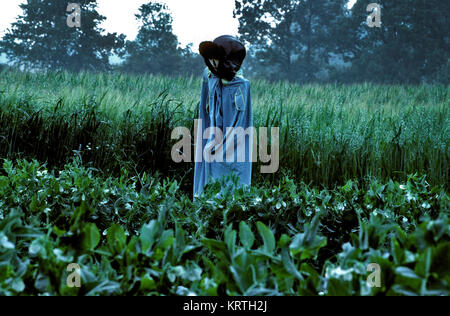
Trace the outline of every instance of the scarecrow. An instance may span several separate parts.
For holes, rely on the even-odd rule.
[[[229,185],[233,186],[231,174],[235,174],[241,185],[250,185],[253,159],[253,119],[250,88],[250,82],[244,78],[241,67],[246,55],[246,48],[237,38],[227,35],[219,37],[213,41],[201,42],[199,50],[201,55],[204,59],[206,66],[203,75],[201,98],[199,106],[199,117],[195,142],[195,158],[194,197],[201,193],[207,183],[220,178],[225,179]]]

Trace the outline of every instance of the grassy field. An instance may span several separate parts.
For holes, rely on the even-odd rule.
[[[280,127],[280,171],[273,175],[253,174],[253,186],[232,192],[225,190],[221,196],[222,182],[211,183],[197,200],[192,199],[193,164],[174,164],[171,159],[171,131],[178,126],[194,127],[201,84],[200,78],[139,77],[116,74],[24,73],[8,70],[0,74],[0,200],[0,295],[330,295],[449,295],[450,281],[449,114],[449,86],[301,85],[252,81],[252,96],[256,127]],[[73,275],[67,269],[72,262],[80,266],[80,286],[72,287]],[[370,264],[380,267],[379,285],[368,270]]]
[[[327,187],[344,183],[349,179],[361,179],[369,176],[384,180],[391,179],[405,180],[408,174],[417,173],[426,175],[429,182],[436,185],[449,183],[450,101],[449,86],[381,86],[366,84],[345,86],[335,85],[312,85],[302,86],[286,83],[271,84],[263,81],[254,81],[251,86],[256,127],[280,127],[280,173],[264,177],[254,172],[254,182],[278,180],[284,171],[305,182]],[[36,158],[53,166],[62,167],[73,155],[73,149],[82,152],[83,160],[104,171],[119,175],[123,168],[143,172],[159,172],[172,178],[184,179],[182,188],[188,190],[192,185],[192,165],[171,163],[170,152],[173,143],[170,139],[171,132],[177,125],[191,128],[196,117],[201,83],[199,78],[176,78],[132,76],[121,74],[74,74],[66,73],[30,74],[8,71],[2,73],[0,80],[0,156],[12,158]]]

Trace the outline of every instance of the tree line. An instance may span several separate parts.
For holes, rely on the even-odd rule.
[[[437,0],[359,0],[349,9],[347,0],[235,0],[234,16],[239,22],[239,38],[247,45],[249,53],[244,66],[247,77],[271,80],[285,80],[303,83],[318,82],[333,82],[350,83],[354,82],[397,83],[439,83],[448,84],[450,80],[449,28],[448,13],[450,9],[450,2]],[[97,0],[78,0],[82,16],[80,27],[69,27],[67,21],[67,3],[60,0],[28,0],[21,5],[23,12],[14,23],[0,42],[0,52],[5,54],[11,64],[31,69],[107,71],[114,70],[140,74],[147,73],[174,75],[198,75],[204,66],[200,56],[192,51],[192,44],[182,48],[173,30],[173,20],[171,12],[165,4],[151,1],[141,6],[135,16],[139,24],[139,31],[135,40],[129,42],[123,34],[107,33],[99,26],[106,18],[97,12]],[[366,7],[374,2],[381,8],[381,27],[371,27],[366,21],[370,13]],[[117,65],[111,65],[110,60],[112,53],[124,61]]]

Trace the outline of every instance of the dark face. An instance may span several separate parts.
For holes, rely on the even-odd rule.
[[[219,63],[219,68],[218,70],[221,77],[226,80],[231,81],[236,75],[240,68],[240,66],[235,64],[233,61],[226,59],[228,60],[223,61]]]
[[[233,80],[240,68],[240,66],[235,64],[233,61],[225,59],[225,60],[214,59],[211,59],[207,60],[207,65],[213,74],[222,79],[229,81]]]

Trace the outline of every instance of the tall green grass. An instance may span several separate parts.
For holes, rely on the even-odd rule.
[[[178,126],[185,126],[193,130],[193,121],[196,117],[202,78],[187,77],[173,78],[161,76],[134,76],[116,73],[100,74],[58,72],[54,73],[25,73],[8,69],[0,75],[0,156],[4,158],[36,158],[53,166],[62,167],[76,151],[82,156],[83,161],[107,173],[118,174],[125,168],[134,172],[158,172],[165,176],[183,178],[183,188],[189,191],[192,184],[193,164],[176,164],[171,161],[170,154],[173,143],[170,138],[172,129]],[[280,127],[280,168],[306,182],[321,186],[330,186],[343,183],[348,179],[371,177],[401,179],[412,173],[426,174],[431,184],[443,184],[448,188],[449,179],[450,101],[449,86],[389,86],[368,84],[352,85],[301,85],[282,82],[274,84],[263,81],[252,81],[253,107],[256,127]],[[280,173],[262,176],[255,165],[254,182],[279,179]]]

